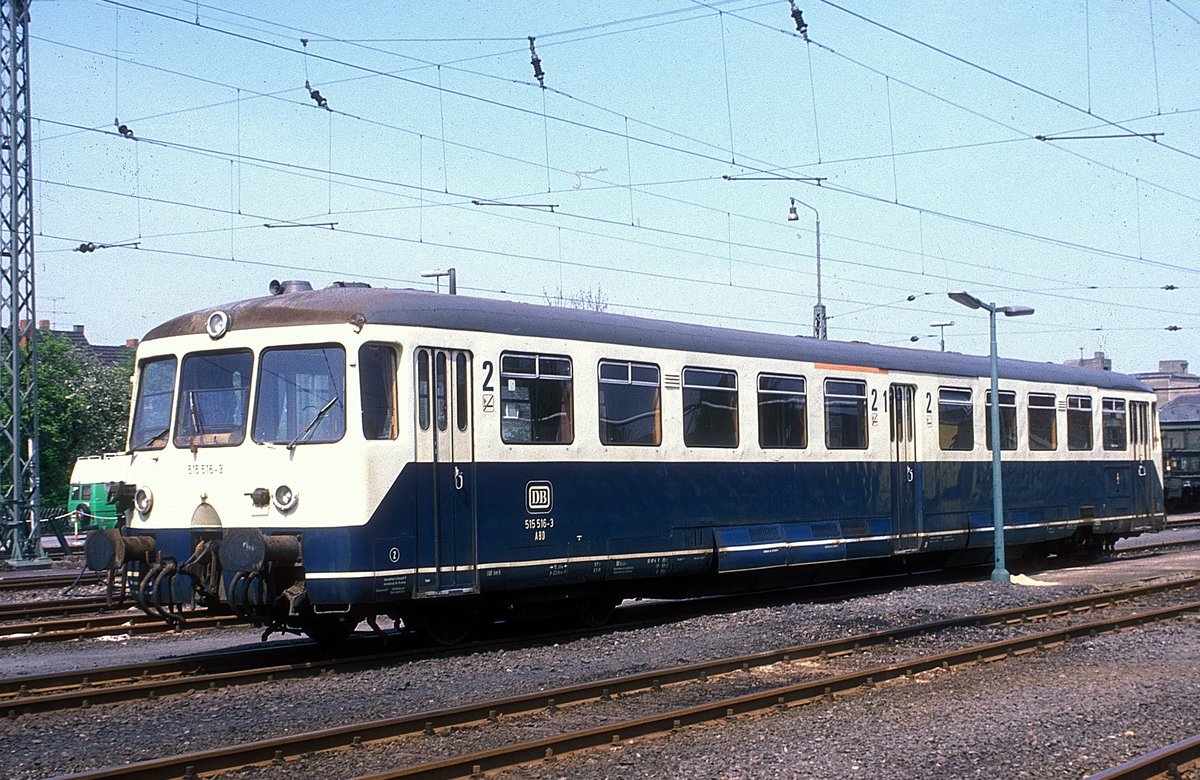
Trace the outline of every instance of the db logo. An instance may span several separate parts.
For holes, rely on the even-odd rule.
[[[547,481],[535,481],[527,483],[526,494],[527,512],[533,514],[543,514],[551,511],[553,504],[552,485]]]

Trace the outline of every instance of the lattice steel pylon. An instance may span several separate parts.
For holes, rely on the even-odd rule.
[[[4,328],[0,345],[0,489],[2,528],[0,539],[13,564],[39,563],[46,558],[41,545],[38,429],[37,424],[37,337],[34,286],[31,104],[28,42],[29,0],[0,0],[0,181],[0,328]]]

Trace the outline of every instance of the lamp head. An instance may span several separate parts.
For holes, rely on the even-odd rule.
[[[787,220],[790,221],[798,221],[799,217],[795,203],[795,198],[791,199],[791,204],[788,211]]]
[[[947,293],[949,298],[962,305],[972,309],[978,309],[984,307],[983,301],[964,291]]]
[[[1022,306],[1008,306],[998,309],[1002,311],[1007,317],[1024,316],[1032,315],[1035,311],[1032,307]]]

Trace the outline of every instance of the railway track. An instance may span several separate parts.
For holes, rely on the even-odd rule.
[[[85,572],[81,578],[78,571],[64,573],[58,570],[50,573],[45,572],[34,574],[24,573],[18,574],[8,573],[0,576],[0,591],[9,591],[64,588],[73,584],[79,578],[79,585],[103,585],[106,581],[106,573],[98,572]]]
[[[0,604],[0,621],[25,620],[30,618],[55,617],[126,608],[129,604],[111,604],[105,596],[86,596],[73,598],[64,598],[40,601],[18,602]],[[7,627],[0,625],[0,632],[4,632]]]
[[[1194,777],[1200,757],[1200,735],[1198,735],[1137,758],[1112,768],[1089,776],[1086,780],[1154,780],[1158,778],[1165,780],[1176,780],[1188,776],[1183,773],[1190,767]]]
[[[566,705],[603,702],[676,684],[700,682],[775,664],[793,668],[809,659],[827,659],[954,627],[984,623],[1005,624],[1067,616],[1111,606],[1136,598],[1200,586],[1200,577],[1047,604],[940,621],[615,678],[526,695],[311,732],[70,775],[75,780],[116,777],[167,778],[228,770],[264,762],[281,762],[321,750],[350,747],[466,726],[506,722],[518,716],[555,710]],[[670,731],[681,726],[846,694],[858,688],[930,670],[991,661],[1058,645],[1070,640],[1167,619],[1200,610],[1200,600],[1184,604],[1092,621],[934,655],[922,656],[861,671],[775,686],[731,697],[718,697],[701,705],[581,731],[571,731],[502,748],[409,767],[380,777],[455,777],[509,767],[555,755]],[[259,674],[287,675],[294,669],[259,670]],[[21,712],[17,699],[2,706]],[[182,683],[202,687],[200,676]],[[310,675],[326,668],[314,665],[304,671]]]
[[[160,660],[132,664],[0,679],[0,713],[12,716],[152,698],[200,690],[308,677],[330,672],[352,672],[428,657],[432,650],[426,646],[409,646],[382,652],[369,652],[379,644],[364,640],[359,647],[327,649],[308,642],[278,648],[266,646],[257,649]],[[846,638],[842,640],[790,648],[786,652],[796,656],[813,656],[891,642],[903,637],[964,626],[1030,621],[1098,609],[1138,598],[1200,586],[1197,577],[1050,603],[940,621]],[[453,650],[460,653],[475,653],[510,648],[512,639],[475,642]],[[521,635],[523,645],[577,638],[583,631],[553,632],[542,635]],[[622,628],[661,624],[662,619],[655,617],[623,623]],[[431,652],[446,653],[442,647]]]
[[[1137,554],[1147,554],[1163,552],[1184,548],[1190,548],[1200,546],[1200,539],[1184,539],[1156,543],[1132,545],[1118,549],[1116,553],[1117,557],[1127,556]]]
[[[47,621],[36,621],[20,623],[8,623],[0,628],[0,647],[10,647],[44,642],[63,641],[120,634],[139,635],[161,633],[182,630],[172,626],[159,617],[137,612],[125,612],[117,614],[96,615]],[[183,629],[218,628],[247,622],[232,615],[201,612],[188,617]]]

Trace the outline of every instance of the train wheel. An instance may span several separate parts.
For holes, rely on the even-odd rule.
[[[1024,550],[1021,559],[1022,567],[1030,571],[1037,572],[1043,571],[1047,566],[1050,550],[1046,545],[1039,544],[1037,545],[1032,545]]]
[[[421,622],[420,627],[433,642],[442,646],[451,646],[459,644],[466,640],[475,626],[476,622],[475,616],[470,612],[457,610],[445,610],[432,614],[428,614]]]
[[[587,628],[598,628],[608,623],[612,617],[618,600],[608,597],[599,596],[582,599],[578,607],[577,616],[580,623]]]
[[[315,641],[321,644],[337,644],[345,641],[354,631],[360,621],[356,615],[348,614],[313,614],[308,616],[301,621],[301,628],[305,634]]]

